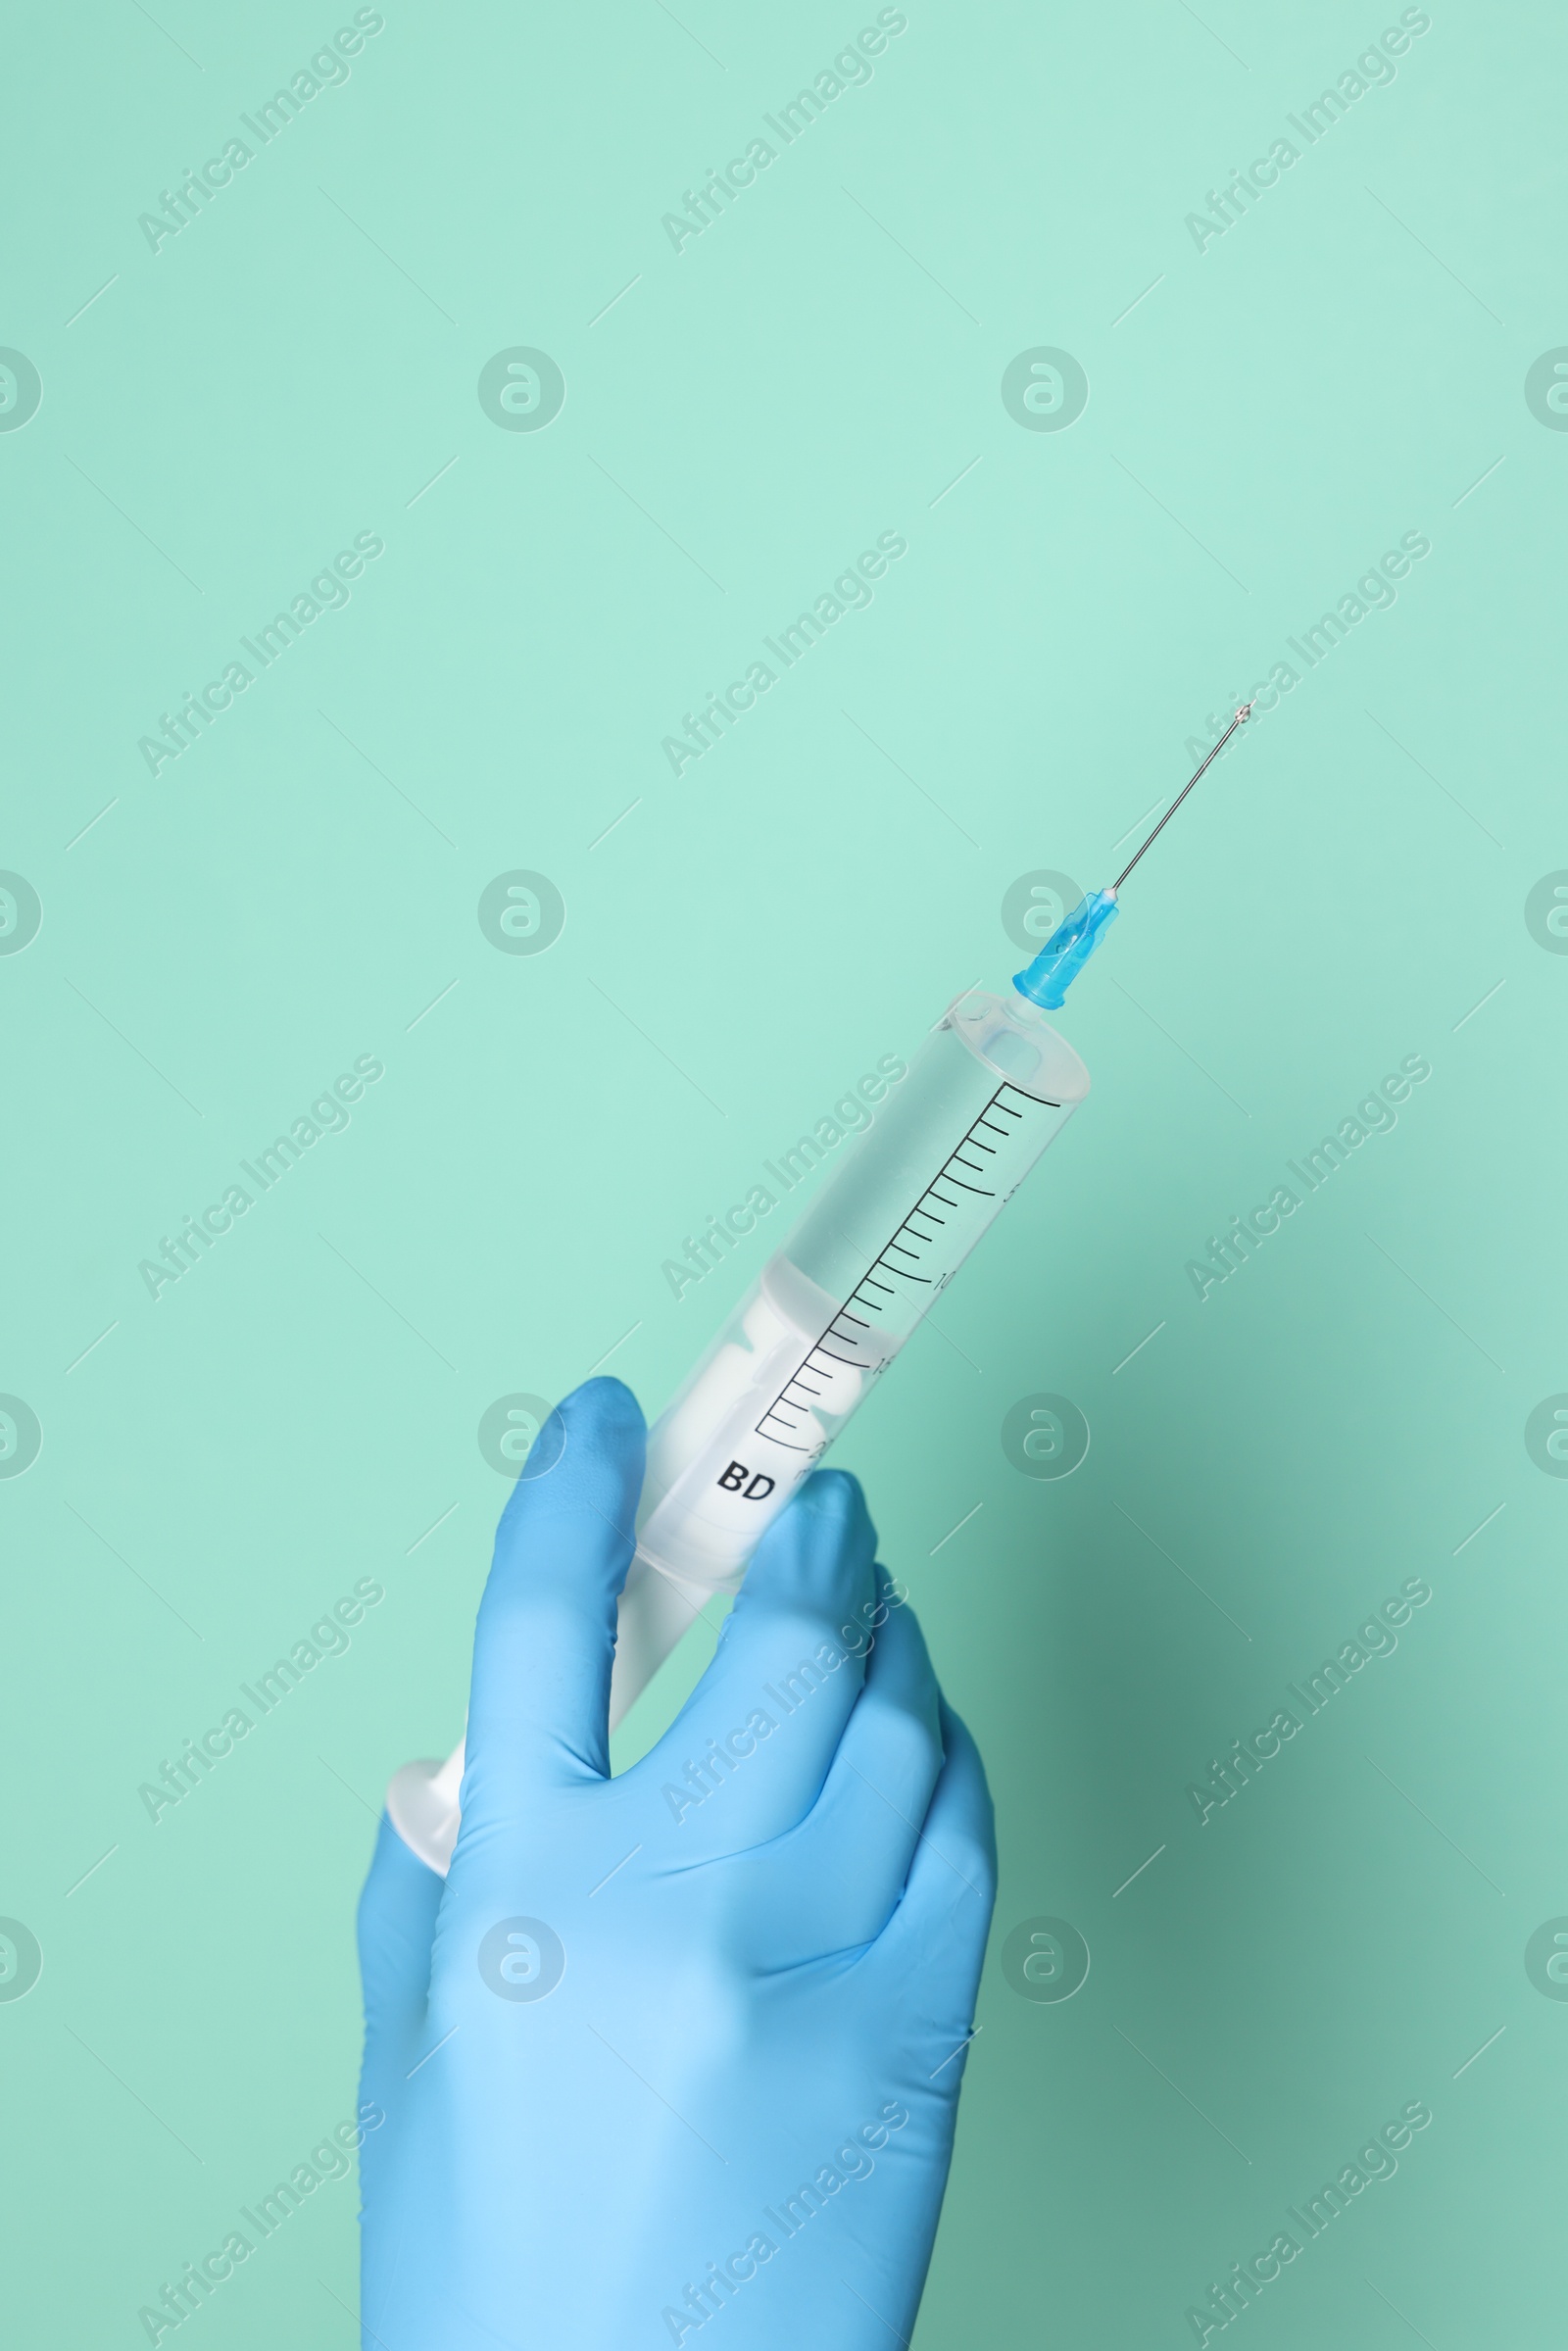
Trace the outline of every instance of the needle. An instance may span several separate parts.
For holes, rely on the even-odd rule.
[[[1250,703],[1237,710],[1230,723],[1175,800],[1111,887],[1112,894],[1118,893],[1128,876],[1193,788],[1238,728],[1250,715],[1253,706]]]

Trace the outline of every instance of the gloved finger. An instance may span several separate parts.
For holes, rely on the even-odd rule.
[[[896,1604],[874,1639],[863,1688],[850,1717],[820,1796],[797,1834],[808,1895],[808,1922],[817,1953],[873,1941],[902,1898],[944,1765],[940,1690],[917,1620],[909,1606]]]
[[[874,1947],[876,1964],[887,1968],[892,1983],[918,1982],[925,2021],[937,2039],[951,2032],[955,2046],[970,2029],[996,1892],[996,1847],[992,1803],[981,1759],[968,1729],[943,1699],[939,1715],[946,1759],[922,1827],[902,1898]],[[960,2057],[937,2078],[937,2088],[956,2098],[963,2065]]]
[[[371,1865],[358,1907],[357,1934],[366,2024],[366,2081],[370,2095],[378,2094],[380,2074],[395,2071],[423,2024],[429,1985],[432,1942],[443,1886],[443,1880],[415,1855],[383,1814]]]
[[[520,1816],[541,1785],[608,1775],[608,1705],[619,1592],[634,1549],[634,1520],[644,1473],[645,1427],[636,1399],[619,1381],[603,1377],[588,1382],[568,1396],[545,1423],[503,1512],[476,1626],[459,1849]]]
[[[777,1837],[804,1818],[819,1793],[863,1681],[866,1618],[873,1612],[875,1536],[858,1481],[846,1473],[825,1470],[809,1477],[761,1542],[707,1671],[673,1726],[633,1770],[654,1783],[677,1831],[671,1849],[681,1863],[737,1851]]]

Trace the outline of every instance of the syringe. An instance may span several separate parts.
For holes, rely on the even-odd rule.
[[[713,1594],[736,1592],[756,1545],[1090,1089],[1089,1073],[1069,1045],[1043,1019],[1040,1007],[1057,1008],[1118,910],[1118,891],[1147,849],[1250,710],[1244,706],[1113,885],[1085,897],[1013,981],[1011,997],[969,990],[952,1004],[815,1203],[807,1210],[650,1434],[634,1554],[620,1602],[609,1722],[614,1728]],[[406,1843],[444,1875],[457,1837],[464,1746],[444,1763],[410,1763],[390,1783],[387,1811]]]

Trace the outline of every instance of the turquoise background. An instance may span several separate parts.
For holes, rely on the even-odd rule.
[[[1364,8],[907,6],[907,28],[713,224],[676,253],[661,219],[846,45],[853,11],[406,6],[202,214],[154,252],[137,219],[329,38],[331,13],[164,0],[19,19],[7,124],[12,227],[1,338],[39,370],[42,406],[0,443],[9,661],[0,862],[39,894],[42,929],[0,966],[9,1135],[0,1386],[38,1415],[42,1452],[0,1490],[10,1613],[3,1698],[14,1812],[0,1908],[39,1938],[42,1979],[0,2016],[11,2121],[1,2149],[17,2340],[136,2343],[137,2310],[353,2110],[359,2023],[351,1916],[389,1772],[460,1733],[472,1614],[504,1488],[474,1435],[496,1397],[561,1394],[605,1358],[657,1410],[760,1264],[762,1234],[677,1301],[661,1267],[881,1053],[908,1053],[955,990],[1016,968],[1000,904],[1037,867],[1097,884],[1221,714],[1407,530],[1432,552],[1222,759],[1128,888],[1124,916],[1061,1015],[1096,1091],[843,1445],[989,1764],[1003,1885],[920,2351],[1016,2339],[1176,2346],[1196,2304],[1410,2100],[1434,2121],[1248,2314],[1253,2347],[1558,2342],[1567,2010],[1526,1977],[1527,1938],[1568,1907],[1559,1767],[1567,1490],[1526,1451],[1528,1414],[1568,1385],[1561,1210],[1564,960],[1530,932],[1526,895],[1568,860],[1558,676],[1568,443],[1526,405],[1526,370],[1559,343],[1565,21],[1551,8],[1437,5],[1397,67],[1201,253],[1185,219],[1397,18]],[[353,2180],[327,2183],[202,2315],[209,2345],[350,2345],[357,2304]],[[1241,1272],[1200,1302],[1184,1265],[1408,1054],[1433,1075]],[[723,740],[676,779],[661,741],[886,529],[909,552]],[[1432,1600],[1233,1804],[1200,1824],[1188,1787],[1412,1575]],[[152,1823],[137,1788],[364,1577],[386,1598],[195,1793]],[[151,1298],[137,1265],[362,1054],[386,1074],[180,1283]],[[362,531],[386,551],[192,747],[153,777],[137,742]],[[1019,1476],[999,1441],[1007,1409],[1037,1390],[1072,1398],[1093,1442],[1067,1481]],[[1066,2003],[1021,1999],[1000,1964],[1008,1932],[1051,1913],[1088,1939],[1089,1980]],[[548,954],[498,954],[475,919],[481,890],[514,867],[549,875],[567,916]],[[514,345],[549,353],[567,390],[546,430],[499,430],[475,391],[484,364]],[[1071,353],[1091,389],[1069,429],[1022,430],[999,392],[1008,363],[1039,345]],[[703,1661],[683,1652],[619,1742],[652,1737]]]

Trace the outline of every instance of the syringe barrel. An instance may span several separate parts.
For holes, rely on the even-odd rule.
[[[651,1567],[710,1592],[737,1590],[754,1547],[1089,1089],[1089,1076],[1073,1052],[1023,1000],[970,993],[951,1007],[813,1204],[806,1211],[652,1431],[638,1526],[639,1551]]]
[[[800,1219],[650,1433],[636,1551],[620,1603],[609,1720],[618,1723],[711,1595],[737,1592],[755,1546],[1089,1090],[1089,1074],[1074,1052],[1022,996],[969,992],[950,1006],[813,1203]],[[419,1855],[444,1873],[456,1838],[462,1748],[444,1766],[409,1765],[394,1778],[387,1802],[395,1826]]]

